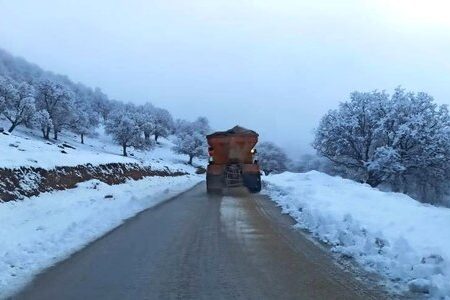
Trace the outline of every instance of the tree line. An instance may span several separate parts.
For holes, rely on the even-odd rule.
[[[102,124],[105,130],[122,149],[122,154],[127,156],[129,147],[150,150],[160,137],[175,135],[173,151],[188,156],[188,163],[192,164],[194,158],[208,155],[205,135],[211,132],[208,119],[201,117],[192,122],[184,120],[175,120],[167,110],[156,107],[150,103],[136,105],[111,99],[98,88],[92,89],[80,83],[74,83],[65,76],[45,71],[38,66],[30,63],[23,59],[15,57],[0,49],[0,115],[9,121],[8,131],[12,132],[19,126],[39,129],[44,139],[57,139],[60,132],[66,130],[79,135],[80,142],[84,143],[86,137],[95,135],[96,129]],[[263,170],[266,174],[277,173],[287,170],[288,160],[283,150],[271,142],[264,142],[259,144],[259,150],[258,158]]]
[[[64,129],[79,135],[80,142],[84,144],[86,136],[93,136],[100,124],[104,125],[105,130],[121,148],[124,156],[128,155],[127,148],[132,147],[139,149],[151,149],[160,137],[167,137],[173,133],[176,137],[174,150],[179,153],[188,155],[190,165],[195,157],[205,155],[206,149],[205,135],[210,131],[209,123],[206,118],[200,118],[193,122],[182,120],[174,120],[171,114],[167,110],[156,107],[150,103],[139,105],[132,104],[110,99],[98,88],[92,89],[79,83],[74,83],[66,77],[48,72],[35,65],[31,64],[20,58],[15,57],[0,49],[0,115],[10,123],[7,129],[11,134],[18,126],[40,129],[43,138],[48,140],[52,138],[58,141],[58,136]]]

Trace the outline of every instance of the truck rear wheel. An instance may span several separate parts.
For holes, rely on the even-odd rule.
[[[207,192],[209,194],[222,194],[222,191],[224,187],[224,179],[222,175],[215,175],[207,174],[206,178]]]
[[[250,193],[257,193],[261,191],[261,175],[258,173],[254,173],[256,174],[249,173],[251,174],[243,174],[243,180],[244,186],[248,189]]]

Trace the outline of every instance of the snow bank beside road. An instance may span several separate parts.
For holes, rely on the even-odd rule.
[[[6,297],[32,279],[33,275],[68,256],[82,247],[123,223],[125,219],[129,218],[141,211],[173,196],[193,186],[204,178],[197,176],[189,175],[177,177],[150,177],[137,181],[129,181],[125,184],[110,186],[96,180],[81,183],[74,189],[43,194],[20,201],[14,201],[0,204],[0,298]]]
[[[382,192],[363,184],[313,171],[301,174],[289,173],[268,176],[263,179],[267,184],[267,192],[282,208],[284,213],[291,215],[298,223],[299,227],[309,230],[314,236],[331,245],[334,251],[353,258],[369,270],[381,273],[402,290],[409,289],[414,292],[429,293],[435,298],[444,297],[450,300],[450,209],[422,204],[403,194]]]

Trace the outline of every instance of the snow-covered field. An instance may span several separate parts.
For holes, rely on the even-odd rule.
[[[87,137],[84,144],[79,143],[79,137],[70,133],[61,133],[58,141],[47,141],[41,138],[38,131],[20,127],[16,129],[11,135],[0,134],[0,168],[16,168],[25,166],[38,167],[49,169],[59,166],[75,166],[89,163],[95,165],[110,163],[138,163],[149,165],[154,169],[162,169],[169,168],[174,171],[179,170],[192,173],[195,169],[190,166],[186,165],[187,160],[187,156],[175,154],[171,149],[174,144],[168,139],[160,138],[159,143],[151,150],[137,150],[132,147],[129,148],[129,157],[122,156],[122,151],[121,147],[113,142],[110,136],[106,135],[100,127],[98,130],[98,136],[94,138]],[[63,143],[75,148],[63,147]],[[203,164],[205,161],[194,161],[197,163]]]
[[[0,134],[0,166],[7,168],[15,168],[23,166],[42,167],[40,168],[49,169],[58,166],[75,166],[94,162],[98,164],[113,162],[120,162],[129,163],[136,162],[135,159],[123,157],[109,153],[87,149],[73,143],[68,143],[72,146],[76,146],[76,149],[57,147],[63,144],[63,142],[58,143],[41,140],[18,135],[8,135]]]
[[[139,212],[188,189],[204,178],[201,176],[190,175],[177,177],[149,177],[139,181],[129,181],[124,184],[111,186],[95,180],[83,183],[74,189],[41,194],[40,196],[26,199],[22,201],[14,201],[0,204],[0,272],[0,298],[4,298],[30,281],[35,274],[59,261],[64,259],[74,252],[108,232]]]
[[[309,231],[322,241],[332,246],[332,250],[347,257],[352,257],[366,269],[380,273],[386,278],[390,286],[398,292],[410,291],[436,298],[450,299],[450,209],[420,203],[403,194],[383,192],[366,185],[337,177],[332,177],[319,172],[312,171],[307,173],[286,173],[264,177],[267,192],[282,208],[284,213],[291,215],[298,223],[298,227]]]

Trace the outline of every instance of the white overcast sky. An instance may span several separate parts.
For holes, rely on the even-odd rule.
[[[177,117],[191,119],[201,115],[207,116],[215,129],[225,129],[238,124],[258,130],[263,140],[272,140],[289,149],[291,155],[309,150],[312,132],[322,115],[330,108],[334,108],[354,90],[394,89],[398,84],[410,90],[430,92],[439,103],[450,103],[450,2],[442,0],[317,1],[285,0],[179,0],[115,1],[0,0],[0,47],[39,65],[45,69],[68,75],[72,79],[93,87],[98,86],[112,98],[139,103],[147,101],[168,109]]]

